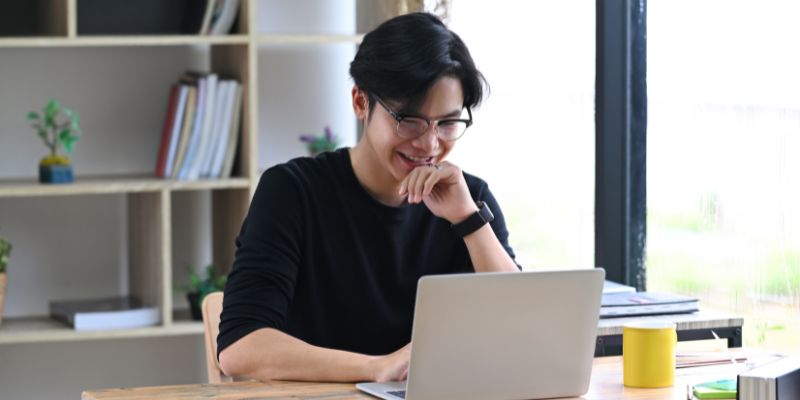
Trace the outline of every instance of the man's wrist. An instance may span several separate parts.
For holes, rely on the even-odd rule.
[[[471,201],[470,206],[465,207],[462,211],[454,214],[454,217],[447,220],[452,225],[456,225],[463,222],[475,213],[479,211],[478,205]]]
[[[478,230],[487,224],[493,221],[494,216],[486,203],[482,201],[478,201],[475,205],[477,209],[460,222],[451,225],[452,230],[460,237],[465,237]]]

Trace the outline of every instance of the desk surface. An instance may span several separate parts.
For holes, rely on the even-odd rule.
[[[250,381],[219,384],[204,384],[96,390],[87,391],[82,394],[83,400],[126,400],[160,398],[178,398],[182,399],[197,398],[212,399],[279,398],[341,400],[348,399],[375,399],[372,397],[358,392],[352,384],[289,382],[273,382],[265,383]],[[686,383],[694,383],[732,376],[745,368],[743,364],[714,366],[678,369],[676,373],[676,383],[672,388],[646,389],[625,388],[622,383],[622,357],[595,358],[589,392],[581,398],[589,400],[650,399],[686,399]]]

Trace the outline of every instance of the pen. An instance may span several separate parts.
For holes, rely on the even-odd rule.
[[[733,364],[737,364],[737,362],[727,346],[726,347],[726,352],[728,356],[729,356],[732,363]],[[714,330],[711,330],[712,335],[713,335],[716,340],[720,340],[720,337],[716,334]]]

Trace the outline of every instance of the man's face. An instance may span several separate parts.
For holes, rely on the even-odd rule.
[[[379,164],[399,183],[416,167],[438,163],[445,159],[454,146],[455,141],[446,141],[438,137],[433,123],[421,136],[414,138],[403,138],[396,133],[398,122],[386,108],[398,113],[402,105],[386,100],[383,105],[375,104],[372,114],[364,128],[364,139],[372,150]],[[418,110],[403,115],[419,117],[432,121],[447,118],[460,118],[463,110],[463,93],[460,80],[446,75],[435,82]]]

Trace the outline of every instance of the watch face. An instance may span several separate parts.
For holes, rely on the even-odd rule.
[[[488,223],[493,221],[494,217],[489,207],[487,206],[485,202],[480,201],[478,205],[479,205],[479,213],[484,222]]]

